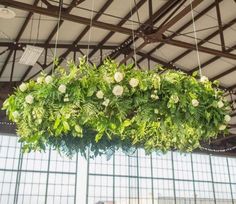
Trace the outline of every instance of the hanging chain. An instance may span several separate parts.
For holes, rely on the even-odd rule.
[[[57,27],[56,38],[54,51],[53,60],[56,58],[57,52],[57,48],[59,33],[60,24],[61,18],[61,14],[62,10],[63,0],[60,0],[59,3],[59,15],[57,21]],[[55,65],[53,62],[53,70],[54,72]]]
[[[94,10],[94,0],[92,0],[92,10],[90,18],[90,23],[89,30],[88,41],[87,56],[87,64],[88,62],[89,58],[88,60],[90,48],[91,35],[92,29],[93,16]]]
[[[191,13],[193,25],[194,36],[196,49],[197,57],[198,64],[200,77],[202,77],[202,70],[201,65],[199,52],[198,45],[197,35],[195,22],[193,9],[192,0],[190,0],[191,9]]]

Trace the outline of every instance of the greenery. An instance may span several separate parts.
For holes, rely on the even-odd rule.
[[[200,146],[200,141],[209,141],[209,139],[214,138],[220,133],[227,133],[227,124],[230,120],[229,111],[229,104],[224,100],[222,91],[217,88],[217,82],[212,83],[205,77],[189,76],[182,72],[173,70],[164,70],[163,74],[158,74],[159,68],[148,71],[133,69],[131,64],[118,66],[115,62],[107,60],[99,67],[88,65],[82,58],[78,66],[69,61],[66,70],[59,65],[51,76],[42,73],[36,80],[21,84],[16,90],[5,102],[3,107],[7,112],[9,119],[16,123],[19,137],[25,152],[43,150],[49,146],[69,156],[76,152],[80,152],[85,155],[88,146],[95,156],[119,148],[125,151],[132,151],[136,148],[144,148],[147,153],[158,150],[165,152],[171,149],[177,149],[181,151],[188,152]]]

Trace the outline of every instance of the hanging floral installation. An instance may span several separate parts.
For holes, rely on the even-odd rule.
[[[5,102],[3,107],[7,112],[9,119],[16,123],[19,140],[23,145],[24,152],[44,150],[49,146],[69,156],[79,152],[85,155],[88,148],[95,156],[106,152],[120,148],[126,151],[138,148],[144,148],[147,154],[158,150],[164,152],[173,149],[189,152],[199,147],[201,141],[209,141],[209,139],[214,138],[220,133],[227,133],[227,124],[230,120],[230,105],[223,97],[223,92],[217,88],[217,82],[212,83],[205,77],[189,76],[182,72],[173,70],[165,70],[162,74],[158,74],[160,68],[147,71],[133,69],[131,64],[118,66],[115,62],[107,60],[99,67],[88,65],[83,57],[78,65],[68,61],[68,71],[59,65],[51,75],[41,74],[36,81],[31,80],[27,83],[22,83],[16,90]]]

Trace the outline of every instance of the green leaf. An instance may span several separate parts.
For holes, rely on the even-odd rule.
[[[58,116],[56,119],[56,121],[54,123],[53,129],[57,129],[57,128],[61,122],[61,118]]]
[[[65,131],[71,130],[70,129],[70,127],[67,121],[63,121],[63,126]]]
[[[98,132],[95,137],[95,141],[97,144],[102,137],[104,133],[105,132]]]

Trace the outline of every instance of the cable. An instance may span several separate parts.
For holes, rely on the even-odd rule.
[[[135,66],[137,69],[137,61],[136,50],[135,37],[134,30],[134,26],[132,22],[132,36],[134,51],[134,56]],[[131,4],[131,0],[130,1],[130,12],[131,16],[130,16],[132,20],[132,18],[133,14]],[[135,0],[134,0],[135,4],[136,6],[136,4]],[[139,20],[139,15],[137,15],[138,17]]]
[[[90,49],[91,34],[92,30],[93,13],[94,7],[94,0],[92,0],[92,10],[90,18],[89,33],[88,37],[88,41],[87,56],[87,64],[89,60],[88,58]]]
[[[55,42],[54,55],[53,54],[55,60],[56,57],[57,51],[58,38],[59,36],[59,31],[61,18],[61,14],[62,8],[63,0],[60,0],[59,3],[59,14],[57,24],[56,40]],[[52,71],[54,71],[55,65],[53,62],[53,66]]]

